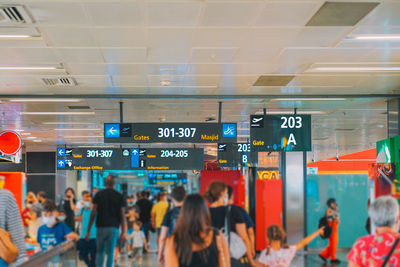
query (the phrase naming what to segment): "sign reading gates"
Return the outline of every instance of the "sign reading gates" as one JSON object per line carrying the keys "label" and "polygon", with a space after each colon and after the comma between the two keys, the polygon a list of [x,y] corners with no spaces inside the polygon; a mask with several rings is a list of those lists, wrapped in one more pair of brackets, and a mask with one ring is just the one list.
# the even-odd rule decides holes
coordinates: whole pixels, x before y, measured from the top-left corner
{"label": "sign reading gates", "polygon": [[252,150],[255,151],[311,151],[311,115],[250,115],[250,135]]}
{"label": "sign reading gates", "polygon": [[102,147],[96,148],[73,148],[71,149],[57,148],[57,169],[62,170],[202,170],[204,165],[204,150],[201,148],[150,148],[146,149],[132,148],[118,149]]}
{"label": "sign reading gates", "polygon": [[218,166],[223,167],[236,167],[239,165],[245,167],[250,167],[257,163],[258,159],[257,152],[251,152],[251,147],[250,143],[219,143],[217,151],[218,151]]}
{"label": "sign reading gates", "polygon": [[230,142],[236,142],[237,138],[237,123],[124,123],[120,124],[116,123],[106,123],[104,126],[104,142],[107,143],[207,143]]}

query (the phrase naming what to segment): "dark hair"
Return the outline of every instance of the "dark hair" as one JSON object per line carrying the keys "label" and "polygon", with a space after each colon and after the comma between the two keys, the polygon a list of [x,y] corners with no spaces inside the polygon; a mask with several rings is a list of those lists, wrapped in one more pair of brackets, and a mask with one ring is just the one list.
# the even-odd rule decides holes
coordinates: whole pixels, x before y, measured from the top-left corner
{"label": "dark hair", "polygon": [[209,203],[213,203],[217,201],[221,196],[222,193],[227,189],[227,185],[224,183],[220,181],[212,181],[214,182],[210,183],[204,195],[204,196],[207,200]]}
{"label": "dark hair", "polygon": [[89,194],[91,193],[86,190],[85,190],[80,194],[83,196],[87,195],[85,194]]}
{"label": "dark hair", "polygon": [[141,221],[137,220],[132,223],[138,226],[138,227],[142,227],[142,225],[143,225]]}
{"label": "dark hair", "polygon": [[42,197],[43,198],[47,198],[47,196],[45,192],[44,191],[40,191],[39,193],[38,191],[38,196]]}
{"label": "dark hair", "polygon": [[70,187],[68,187],[65,191],[65,195],[68,191],[73,192],[71,193],[75,196],[74,197],[76,196],[75,193],[74,189]]}
{"label": "dark hair", "polygon": [[[270,243],[273,241],[280,241],[281,248],[288,248],[288,245],[284,244],[284,242],[286,235],[284,231],[281,226],[275,224],[270,226],[267,229],[267,237]],[[269,247],[267,250],[267,256],[269,253]]]}
{"label": "dark hair", "polygon": [[193,243],[202,247],[205,245],[205,241],[201,234],[207,234],[211,229],[211,219],[208,207],[203,197],[199,194],[191,194],[186,197],[177,220],[176,228],[173,234],[177,253],[179,261],[187,265],[191,264],[193,252],[192,247]]}
{"label": "dark hair", "polygon": [[329,200],[328,198],[327,205],[329,207],[334,203],[336,203],[336,200],[334,198],[330,198]]}
{"label": "dark hair", "polygon": [[171,197],[176,201],[178,202],[182,202],[186,196],[186,192],[183,186],[176,186],[178,187],[174,187],[171,193]]}
{"label": "dark hair", "polygon": [[106,182],[105,180],[106,187],[114,187],[115,183],[115,176],[110,174],[110,176],[109,174],[106,178]]}
{"label": "dark hair", "polygon": [[233,194],[233,187],[229,185],[227,185],[228,193],[228,199],[232,199],[231,198]]}
{"label": "dark hair", "polygon": [[46,200],[43,205],[43,211],[46,212],[52,212],[58,210],[57,206],[53,200]]}

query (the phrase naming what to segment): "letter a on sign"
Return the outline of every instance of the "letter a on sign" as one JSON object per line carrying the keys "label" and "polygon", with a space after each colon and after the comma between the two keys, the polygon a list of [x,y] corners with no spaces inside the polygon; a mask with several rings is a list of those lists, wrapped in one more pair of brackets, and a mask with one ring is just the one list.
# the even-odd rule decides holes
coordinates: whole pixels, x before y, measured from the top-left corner
{"label": "letter a on sign", "polygon": [[294,135],[295,134],[290,134],[289,137],[287,145],[291,145],[289,144],[293,143],[293,145],[297,145]]}

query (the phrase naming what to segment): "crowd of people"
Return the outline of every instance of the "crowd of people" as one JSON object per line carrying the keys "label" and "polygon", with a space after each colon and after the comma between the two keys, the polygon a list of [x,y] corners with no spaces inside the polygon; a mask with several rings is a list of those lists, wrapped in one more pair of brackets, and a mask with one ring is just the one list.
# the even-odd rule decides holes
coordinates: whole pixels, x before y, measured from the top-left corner
{"label": "crowd of people", "polygon": [[[256,258],[254,222],[242,207],[233,204],[234,195],[233,188],[219,181],[211,182],[204,195],[196,194],[187,194],[183,186],[175,186],[169,196],[163,192],[159,193],[154,204],[148,191],[139,192],[134,196],[125,197],[115,190],[115,178],[111,175],[106,178],[106,188],[95,193],[83,191],[78,201],[73,188],[66,189],[64,198],[58,203],[48,199],[45,192],[34,193],[29,192],[26,197],[25,207],[20,215],[16,201],[9,191],[0,188],[0,247],[8,238],[15,247],[16,254],[8,251],[0,251],[0,267],[7,266],[12,262],[21,262],[26,258],[24,238],[34,239],[43,252],[68,240],[77,240],[80,258],[88,267],[102,266],[111,267],[117,265],[120,253],[127,253],[129,259],[138,266],[143,266],[143,253],[156,252],[158,263],[168,267],[219,267],[241,267],[255,266],[260,267],[289,266],[297,252],[319,236],[326,236],[328,227],[330,231],[329,245],[319,256],[325,261],[330,258],[332,263],[341,263],[336,257],[337,235],[339,220],[338,205],[334,199],[329,199],[325,216],[327,220],[326,224],[309,236],[294,245],[285,244],[285,231],[278,225],[269,226],[266,233],[268,245]],[[349,267],[380,266],[397,266],[400,261],[399,208],[397,200],[389,196],[384,196],[376,199],[369,207],[370,221],[376,229],[375,234],[359,238],[348,255]],[[157,247],[150,248],[150,239],[152,234],[156,235]]]}

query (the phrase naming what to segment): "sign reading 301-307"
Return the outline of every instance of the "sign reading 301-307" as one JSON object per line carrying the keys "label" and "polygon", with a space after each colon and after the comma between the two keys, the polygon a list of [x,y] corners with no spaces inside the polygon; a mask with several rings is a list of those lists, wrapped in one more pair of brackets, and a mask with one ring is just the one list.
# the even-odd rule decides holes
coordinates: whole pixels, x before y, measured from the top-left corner
{"label": "sign reading 301-307", "polygon": [[311,146],[312,142],[311,135],[311,115],[252,115],[250,118],[250,132],[252,151],[311,151]]}
{"label": "sign reading 301-307", "polygon": [[211,143],[226,142],[228,143],[237,141],[237,123],[121,123],[123,124],[106,123],[104,127],[104,139],[105,143]]}

